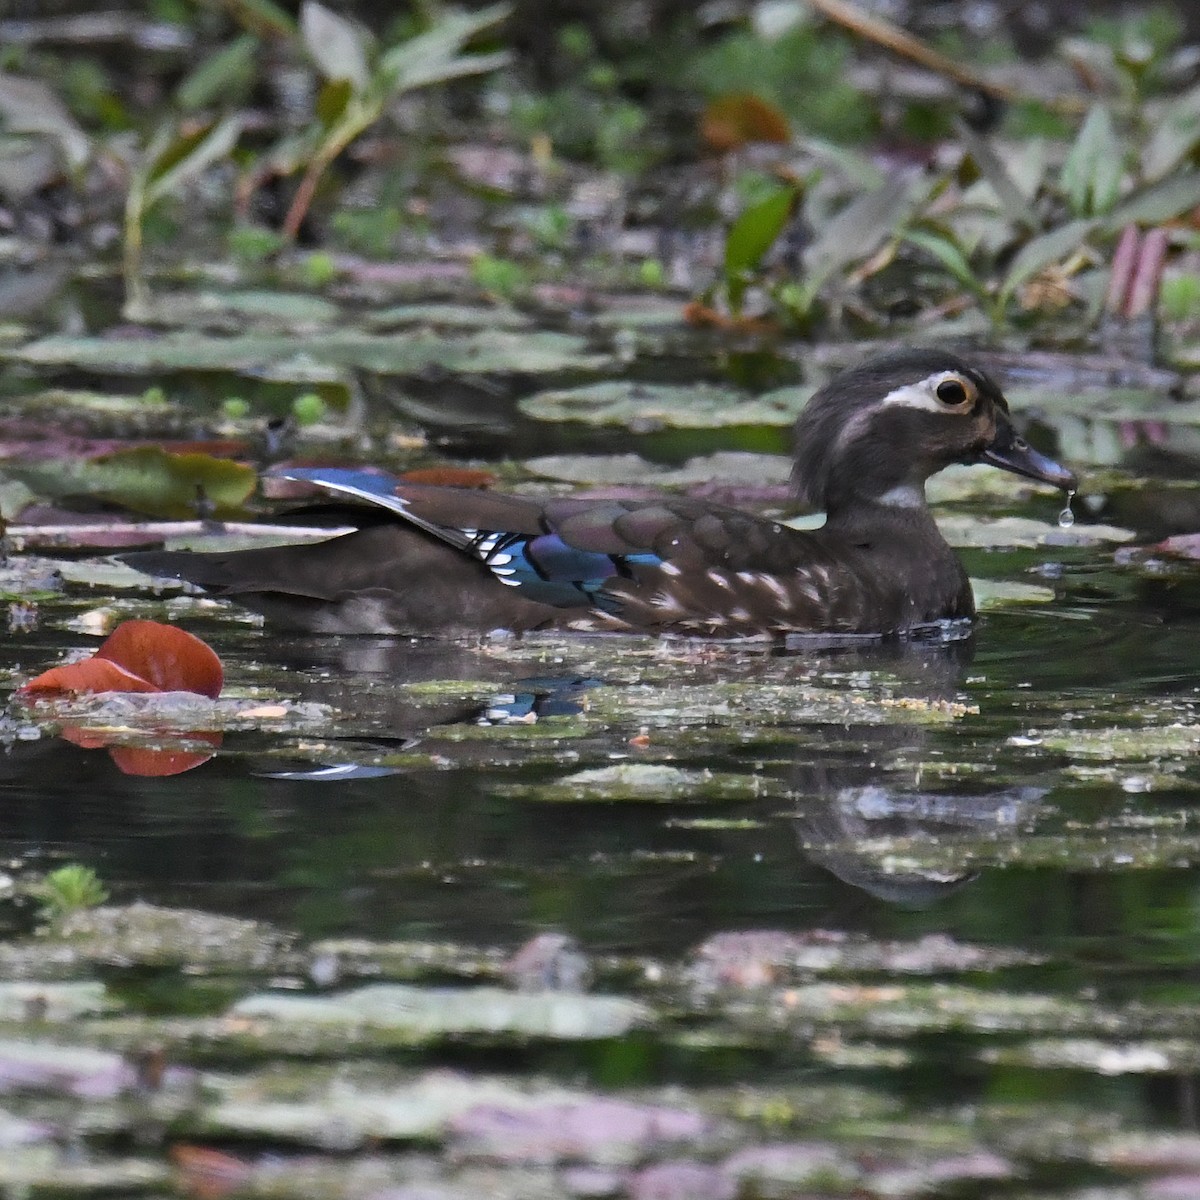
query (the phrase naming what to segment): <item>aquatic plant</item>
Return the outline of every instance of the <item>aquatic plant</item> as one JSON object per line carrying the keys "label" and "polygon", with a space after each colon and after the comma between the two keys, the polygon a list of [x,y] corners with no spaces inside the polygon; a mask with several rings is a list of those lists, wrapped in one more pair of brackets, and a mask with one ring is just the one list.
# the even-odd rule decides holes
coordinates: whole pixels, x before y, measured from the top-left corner
{"label": "aquatic plant", "polygon": [[40,903],[43,915],[48,924],[55,925],[74,912],[103,905],[109,898],[109,893],[104,887],[98,875],[92,868],[79,864],[67,864],[49,873],[33,891]]}

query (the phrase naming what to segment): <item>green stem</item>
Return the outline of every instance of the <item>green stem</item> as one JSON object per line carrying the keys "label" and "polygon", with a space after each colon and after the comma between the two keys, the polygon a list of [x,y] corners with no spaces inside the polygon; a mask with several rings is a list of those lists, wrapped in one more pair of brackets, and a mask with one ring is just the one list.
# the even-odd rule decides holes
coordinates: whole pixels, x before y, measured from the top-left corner
{"label": "green stem", "polygon": [[347,117],[338,128],[334,129],[315,153],[306,170],[284,220],[282,232],[286,240],[294,242],[312,201],[317,186],[323,174],[344,149],[379,117],[379,108],[366,108],[355,116]]}
{"label": "green stem", "polygon": [[126,315],[136,317],[145,310],[148,298],[142,271],[142,233],[144,188],[140,179],[135,179],[131,184],[125,207],[123,257],[123,273]]}

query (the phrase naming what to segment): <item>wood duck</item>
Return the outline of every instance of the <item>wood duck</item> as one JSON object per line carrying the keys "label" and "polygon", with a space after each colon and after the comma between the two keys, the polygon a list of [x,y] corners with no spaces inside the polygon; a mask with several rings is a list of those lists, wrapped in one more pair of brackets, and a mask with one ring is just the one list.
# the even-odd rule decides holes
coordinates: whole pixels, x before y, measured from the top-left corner
{"label": "wood duck", "polygon": [[903,634],[937,622],[974,617],[974,601],[966,573],[926,508],[925,479],[949,464],[984,462],[1073,492],[1076,477],[1017,437],[1001,390],[983,371],[944,349],[919,349],[885,355],[842,373],[814,395],[797,422],[793,482],[798,498],[826,512],[825,525],[805,532],[743,510],[669,494],[652,500],[537,498],[407,483],[382,475],[347,468],[288,469],[281,474],[376,507],[351,506],[347,520],[362,527],[319,543],[225,553],[141,552],[124,558],[147,573],[185,579],[295,628],[321,633],[428,634],[564,628],[588,631],[636,631],[716,638],[771,637],[795,633]]}

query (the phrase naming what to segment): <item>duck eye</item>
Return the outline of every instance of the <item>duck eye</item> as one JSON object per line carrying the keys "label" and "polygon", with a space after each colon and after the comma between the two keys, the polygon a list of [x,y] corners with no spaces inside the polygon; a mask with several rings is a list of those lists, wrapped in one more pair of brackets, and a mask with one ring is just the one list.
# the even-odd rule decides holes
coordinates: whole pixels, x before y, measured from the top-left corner
{"label": "duck eye", "polygon": [[960,405],[967,401],[968,397],[967,389],[961,380],[954,378],[942,381],[936,388],[936,394],[939,400],[948,405],[955,406]]}

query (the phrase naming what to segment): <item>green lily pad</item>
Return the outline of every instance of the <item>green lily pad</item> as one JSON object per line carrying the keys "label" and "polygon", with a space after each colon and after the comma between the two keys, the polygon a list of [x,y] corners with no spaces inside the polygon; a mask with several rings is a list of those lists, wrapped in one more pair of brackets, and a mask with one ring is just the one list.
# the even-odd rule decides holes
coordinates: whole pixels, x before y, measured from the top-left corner
{"label": "green lily pad", "polygon": [[527,799],[557,803],[562,802],[624,801],[637,803],[658,802],[704,802],[716,800],[748,800],[764,795],[767,790],[760,776],[677,768],[666,764],[622,763],[580,771],[543,785],[512,785],[503,789],[508,794]]}
{"label": "green lily pad", "polygon": [[706,738],[715,738],[725,726],[741,733],[750,728],[761,730],[774,726],[793,729],[797,723],[842,725],[909,724],[947,724],[978,710],[959,702],[891,694],[891,689],[846,689],[842,687],[815,687],[797,683],[779,684],[744,682],[693,684],[678,682],[666,690],[648,687],[598,687],[588,692],[588,709],[579,720],[586,722],[619,723],[650,727],[656,740],[699,728]]}
{"label": "green lily pad", "polygon": [[1164,1039],[1153,1041],[1123,1041],[1115,1043],[1098,1039],[1067,1038],[1061,1039],[1036,1039],[1010,1047],[990,1047],[983,1055],[985,1061],[1041,1070],[1084,1070],[1106,1076],[1136,1074],[1156,1074],[1193,1072],[1200,1068],[1200,1050],[1193,1039]]}
{"label": "green lily pad", "polygon": [[51,413],[61,419],[67,413],[103,417],[137,417],[146,415],[147,411],[162,412],[169,407],[167,400],[154,394],[124,394],[76,389],[52,388],[11,402],[14,409],[38,414]]}
{"label": "green lily pad", "polygon": [[192,328],[218,322],[231,328],[244,327],[248,321],[258,326],[286,330],[302,326],[327,325],[337,320],[342,313],[338,306],[325,299],[305,293],[292,293],[270,290],[247,290],[241,291],[156,294],[153,301],[153,320],[156,325],[176,325]]}
{"label": "green lily pad", "polygon": [[1089,388],[1086,392],[1086,407],[1082,405],[1079,389],[1050,385],[1037,386],[1015,385],[1007,391],[1014,408],[1024,413],[1051,414],[1059,412],[1077,415],[1083,412],[1090,418],[1116,420],[1149,418],[1168,420],[1192,424],[1200,423],[1200,401],[1180,403],[1167,397],[1160,391],[1142,387],[1117,387]]}
{"label": "green lily pad", "polygon": [[1030,735],[1048,750],[1055,750],[1077,757],[1110,760],[1143,760],[1200,753],[1200,725],[1178,723],[1161,727],[1139,728],[1069,729],[1049,731]]}
{"label": "green lily pad", "polygon": [[376,984],[335,996],[315,997],[270,993],[249,996],[234,1005],[230,1015],[303,1027],[307,1025],[386,1030],[419,1039],[467,1034],[516,1035],[571,1040],[619,1037],[652,1019],[648,1007],[625,997],[555,993],[516,993],[493,987],[467,988],[423,988],[397,984]]}
{"label": "green lily pad", "polygon": [[544,391],[520,400],[518,407],[527,417],[548,421],[573,421],[599,427],[624,427],[633,432],[649,432],[669,428],[708,429],[735,426],[788,426],[793,422],[815,389],[789,386],[753,398],[733,388],[707,384],[685,385],[652,384],[623,380],[616,380],[569,389]]}
{"label": "green lily pad", "polygon": [[20,1021],[30,1019],[30,1010],[36,1008],[37,1019],[58,1023],[69,1022],[86,1015],[111,1011],[119,1007],[108,994],[103,983],[96,981],[58,982],[54,983],[30,980],[0,983],[0,1021]]}
{"label": "green lily pad", "polygon": [[549,455],[527,460],[523,466],[542,477],[583,484],[615,485],[644,483],[658,487],[682,487],[717,481],[746,485],[764,486],[785,484],[790,476],[791,460],[786,456],[737,451],[722,451],[715,454],[691,458],[680,468],[665,468],[650,462],[636,454],[603,455]]}
{"label": "green lily pad", "polygon": [[944,537],[952,546],[977,548],[1063,546],[1084,546],[1133,541],[1137,534],[1114,526],[1077,524],[1069,528],[1029,518],[1013,517],[990,518],[961,514],[948,514],[938,516],[938,524]]}
{"label": "green lily pad", "polygon": [[978,611],[986,611],[993,608],[1002,608],[1014,604],[1036,604],[1052,602],[1055,598],[1054,590],[1046,587],[1010,581],[971,578],[971,583]]}
{"label": "green lily pad", "polygon": [[651,330],[683,327],[684,323],[683,305],[675,298],[634,294],[604,297],[601,303],[606,306],[592,317],[592,324],[602,329],[634,329]]}
{"label": "green lily pad", "polygon": [[497,306],[478,306],[428,303],[396,305],[368,314],[364,323],[371,328],[384,330],[422,326],[435,329],[468,330],[498,330],[517,331],[532,329],[534,324],[529,316],[515,309]]}
{"label": "green lily pad", "polygon": [[408,1083],[361,1080],[351,1087],[330,1087],[327,1079],[318,1079],[311,1093],[297,1095],[296,1081],[253,1075],[232,1085],[205,1118],[212,1128],[243,1137],[250,1136],[327,1146],[330,1121],[336,1121],[341,1137],[352,1143],[374,1139],[431,1139],[443,1136],[451,1120],[481,1104],[515,1107],[531,1101],[518,1087],[505,1080],[469,1077],[452,1072],[430,1073]]}
{"label": "green lily pad", "polygon": [[36,499],[36,494],[24,483],[18,480],[10,480],[0,477],[0,519],[10,521],[15,520],[19,513]]}
{"label": "green lily pad", "polygon": [[134,965],[248,972],[272,969],[281,961],[291,939],[273,927],[257,921],[224,916],[195,910],[136,903],[127,906],[107,905],[71,913],[51,935],[51,944],[69,944],[82,961]]}
{"label": "green lily pad", "polygon": [[1034,495],[1061,495],[1058,489],[999,470],[985,464],[953,464],[931,477],[926,484],[926,497],[931,504],[950,503],[972,500],[984,500],[998,504],[1011,504],[1020,502]]}
{"label": "green lily pad", "polygon": [[216,516],[237,516],[257,485],[257,472],[250,466],[204,454],[174,454],[152,445],[118,451],[101,459],[48,461],[14,472],[43,493],[54,496],[95,495],[148,515],[176,519],[195,518],[198,498],[212,505]]}
{"label": "green lily pad", "polygon": [[126,1195],[163,1192],[170,1188],[175,1172],[169,1163],[126,1156],[90,1161],[83,1160],[71,1147],[7,1146],[0,1162],[0,1186],[18,1194],[66,1195],[85,1196],[97,1194]]}
{"label": "green lily pad", "polygon": [[0,357],[33,365],[68,366],[122,373],[139,373],[168,370],[258,370],[295,359],[398,375],[415,374],[436,366],[449,372],[516,372],[531,373],[598,369],[610,364],[608,356],[589,353],[588,343],[580,337],[552,332],[520,333],[487,329],[451,338],[423,330],[402,338],[342,331],[328,331],[318,339],[300,335],[257,334],[223,337],[181,332],[145,339],[110,339],[86,337],[49,337],[15,348],[0,348]]}

